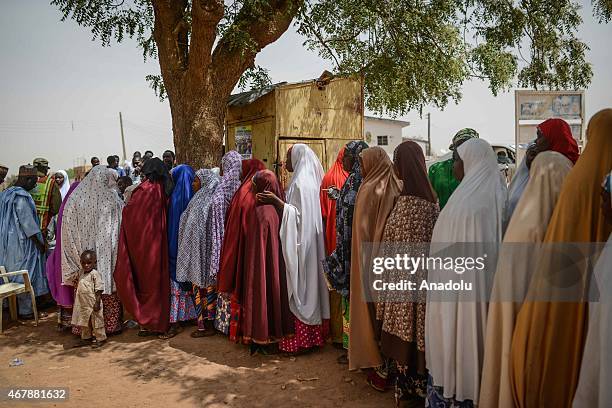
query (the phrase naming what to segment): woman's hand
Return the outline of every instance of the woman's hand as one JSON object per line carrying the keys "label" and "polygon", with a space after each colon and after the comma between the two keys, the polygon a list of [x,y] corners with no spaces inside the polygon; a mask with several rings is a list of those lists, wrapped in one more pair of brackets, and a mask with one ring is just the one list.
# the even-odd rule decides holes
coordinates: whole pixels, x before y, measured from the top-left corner
{"label": "woman's hand", "polygon": [[284,202],[277,196],[273,193],[269,191],[264,191],[264,192],[256,194],[256,198],[258,203],[265,204],[269,204],[273,205],[277,208],[280,209],[284,206]]}

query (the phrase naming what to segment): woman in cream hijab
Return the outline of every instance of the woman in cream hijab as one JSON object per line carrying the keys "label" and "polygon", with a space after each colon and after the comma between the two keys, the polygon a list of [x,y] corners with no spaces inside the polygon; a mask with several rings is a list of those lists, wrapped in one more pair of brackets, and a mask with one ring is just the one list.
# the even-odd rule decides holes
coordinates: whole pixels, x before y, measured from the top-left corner
{"label": "woman in cream hijab", "polygon": [[286,192],[286,202],[269,191],[257,194],[258,201],[275,205],[282,213],[280,233],[287,277],[287,289],[290,309],[295,317],[295,337],[280,341],[279,348],[282,352],[295,353],[316,346],[323,346],[325,339],[323,328],[323,319],[330,319],[329,294],[323,273],[322,262],[325,257],[324,236],[319,195],[320,187],[323,176],[323,168],[314,151],[304,144],[294,144],[287,152],[287,169],[294,172]]}
{"label": "woman in cream hijab", "polygon": [[[517,317],[511,345],[511,381],[515,406],[522,407],[570,407],[577,384],[586,333],[589,304],[576,298],[576,301],[535,301],[523,303]],[[577,243],[604,242],[609,238],[612,227],[605,222],[600,206],[601,179],[612,170],[612,109],[605,109],[592,116],[587,129],[587,144],[582,154],[565,180],[543,242],[548,243]],[[528,298],[542,300],[546,293],[556,289],[551,285],[533,285],[545,282],[559,267],[552,264],[559,259],[546,258],[540,261],[530,285]],[[578,280],[586,277],[585,271],[579,270]],[[588,358],[599,358],[593,355]]]}
{"label": "woman in cream hijab", "polygon": [[[429,283],[460,279],[464,276],[473,276],[476,289],[468,294],[469,298],[460,300],[458,291],[445,292],[440,300],[428,290],[427,297],[425,340],[426,364],[430,374],[427,399],[430,406],[465,406],[478,405],[480,378],[483,356],[487,314],[487,305],[481,294],[487,271],[429,268]],[[489,143],[482,139],[470,139],[456,150],[455,165],[455,175],[461,181],[439,216],[432,234],[430,256],[483,256],[487,247],[502,240],[502,221],[507,194],[507,189],[500,176],[495,155]],[[451,252],[454,246],[446,243],[464,243],[464,250]]]}
{"label": "woman in cream hijab", "polygon": [[509,377],[509,353],[516,315],[526,294],[531,272],[533,271],[538,246],[533,244],[542,242],[551,216],[558,199],[563,181],[573,166],[572,162],[562,154],[554,151],[546,151],[537,155],[531,164],[530,177],[523,194],[517,205],[504,237],[504,241],[499,258],[488,314],[483,371],[479,403],[481,407],[514,408]]}

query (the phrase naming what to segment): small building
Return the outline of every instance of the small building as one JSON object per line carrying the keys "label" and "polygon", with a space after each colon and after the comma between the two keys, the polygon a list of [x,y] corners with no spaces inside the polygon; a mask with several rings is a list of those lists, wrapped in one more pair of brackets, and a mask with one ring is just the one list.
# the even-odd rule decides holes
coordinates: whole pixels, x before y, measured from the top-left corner
{"label": "small building", "polygon": [[229,98],[226,119],[226,149],[236,149],[245,159],[254,158],[262,160],[268,168],[276,171],[282,176],[279,166],[283,164],[287,150],[294,143],[304,143],[310,146],[319,157],[326,171],[333,163],[340,149],[349,141],[363,138],[363,85],[361,79],[336,77],[325,71],[319,79],[295,83],[280,83],[257,90],[235,94]]}
{"label": "small building", "polygon": [[395,149],[403,140],[402,135],[402,130],[406,127],[410,125],[410,122],[369,116],[364,116],[364,138],[369,147],[378,146],[384,149],[391,158]]}

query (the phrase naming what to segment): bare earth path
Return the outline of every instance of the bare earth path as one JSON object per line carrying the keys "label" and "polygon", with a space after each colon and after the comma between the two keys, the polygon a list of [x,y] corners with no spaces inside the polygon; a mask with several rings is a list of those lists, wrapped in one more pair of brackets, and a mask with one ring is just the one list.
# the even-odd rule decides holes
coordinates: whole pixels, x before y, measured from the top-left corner
{"label": "bare earth path", "polygon": [[[100,349],[83,348],[77,349],[70,348],[77,338],[69,333],[59,333],[55,330],[56,314],[52,313],[35,328],[32,323],[19,324],[13,323],[0,337],[0,389],[13,386],[28,387],[69,387],[69,401],[52,403],[0,402],[0,406],[29,407],[151,407],[155,406],[258,407],[336,407],[340,406],[363,407],[390,407],[394,405],[392,393],[380,394],[366,385],[364,373],[349,373],[346,366],[340,366],[335,360],[342,353],[329,345],[317,352],[293,358],[278,356],[250,356],[247,347],[234,344],[221,335],[196,340],[190,337],[191,327],[186,328],[181,334],[170,340],[160,340],[155,337],[138,338],[136,329],[127,330],[117,336],[109,337],[108,343]],[[25,361],[23,366],[9,367],[9,362],[16,357]]]}

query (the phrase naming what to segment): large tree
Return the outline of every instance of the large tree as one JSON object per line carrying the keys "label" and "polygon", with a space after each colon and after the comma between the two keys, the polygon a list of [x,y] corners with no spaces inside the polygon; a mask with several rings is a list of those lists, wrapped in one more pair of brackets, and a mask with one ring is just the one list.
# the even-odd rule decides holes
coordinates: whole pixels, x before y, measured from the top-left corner
{"label": "large tree", "polygon": [[[146,78],[161,98],[167,97],[171,107],[174,141],[179,161],[198,166],[217,163],[221,149],[227,98],[237,85],[258,87],[268,84],[267,70],[255,64],[255,57],[263,48],[277,40],[294,23],[305,39],[304,45],[332,62],[337,74],[364,76],[366,106],[374,111],[396,115],[431,104],[443,108],[451,99],[458,101],[461,97],[461,85],[470,78],[486,79],[493,94],[508,89],[516,82],[519,86],[550,89],[587,87],[593,71],[584,56],[588,47],[575,36],[580,23],[579,4],[573,0],[218,0],[51,0],[63,12],[63,19],[73,18],[80,25],[90,27],[94,38],[106,45],[127,37],[136,38],[145,58],[158,58],[161,75],[150,75]],[[593,0],[593,12],[600,22],[609,22],[612,12],[612,0]],[[292,61],[278,61],[288,65]]]}

